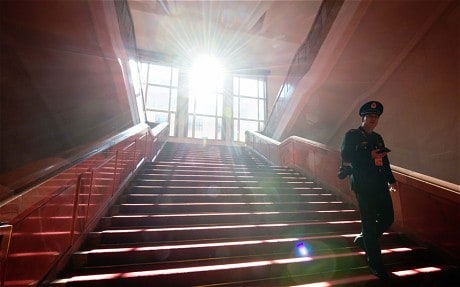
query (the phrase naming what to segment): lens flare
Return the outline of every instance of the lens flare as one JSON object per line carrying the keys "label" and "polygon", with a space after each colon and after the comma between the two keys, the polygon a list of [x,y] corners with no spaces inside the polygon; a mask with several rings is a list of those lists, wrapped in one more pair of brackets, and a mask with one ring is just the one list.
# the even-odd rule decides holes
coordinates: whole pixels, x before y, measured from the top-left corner
{"label": "lens flare", "polygon": [[298,256],[304,257],[309,256],[309,249],[305,244],[304,242],[300,242],[296,244],[296,249]]}

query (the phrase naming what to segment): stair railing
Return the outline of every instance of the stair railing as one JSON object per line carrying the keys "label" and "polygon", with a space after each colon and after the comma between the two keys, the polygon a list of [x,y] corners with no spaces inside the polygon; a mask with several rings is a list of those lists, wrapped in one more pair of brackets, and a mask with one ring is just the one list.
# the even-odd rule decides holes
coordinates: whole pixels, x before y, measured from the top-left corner
{"label": "stair railing", "polygon": [[3,286],[3,281],[5,273],[5,269],[4,267],[5,265],[10,243],[12,230],[12,225],[8,224],[2,224],[4,223],[0,224],[0,278],[1,286]]}
{"label": "stair railing", "polygon": [[89,231],[93,229],[98,220],[104,213],[143,162],[151,160],[160,151],[167,139],[168,133],[168,124],[162,124],[152,129],[145,125],[144,128],[136,128],[132,135],[119,141],[114,141],[109,144],[105,143],[103,148],[95,148],[96,152],[48,179],[5,201],[0,206],[0,220],[3,224],[0,228],[1,243],[0,250],[0,286],[7,286],[20,282],[28,286],[36,286],[53,277],[64,267],[73,252],[78,249]]}
{"label": "stair railing", "polygon": [[[460,217],[460,185],[447,182],[392,165],[393,172],[397,181],[397,192],[391,193],[395,212],[395,221],[392,228],[403,233],[423,245],[437,249],[440,253],[456,260],[460,260],[460,231],[458,224]],[[255,132],[247,131],[246,136],[246,145],[273,163],[291,167],[310,177],[329,190],[335,193],[338,197],[356,207],[357,205],[354,195],[350,188],[348,180],[338,180],[337,173],[340,162],[340,156],[339,151],[325,145],[295,136],[290,137],[281,142],[272,139]]]}

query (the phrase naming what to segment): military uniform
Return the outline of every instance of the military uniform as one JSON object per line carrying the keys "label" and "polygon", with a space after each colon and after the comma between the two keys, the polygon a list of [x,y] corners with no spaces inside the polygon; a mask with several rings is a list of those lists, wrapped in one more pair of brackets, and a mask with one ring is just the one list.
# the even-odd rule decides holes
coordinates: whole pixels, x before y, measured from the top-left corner
{"label": "military uniform", "polygon": [[[351,187],[355,194],[358,202],[362,224],[362,232],[354,241],[364,249],[368,257],[369,266],[378,277],[381,271],[386,277],[381,257],[381,250],[379,242],[379,238],[393,223],[394,217],[392,200],[389,191],[388,185],[396,182],[391,170],[388,155],[378,159],[372,159],[371,151],[377,149],[381,149],[385,147],[382,136],[375,132],[367,133],[362,126],[358,128],[350,130],[346,133],[342,143],[341,151],[342,161],[351,164],[353,172],[350,176],[350,181]],[[368,114],[374,113],[380,116],[383,111],[383,106],[377,102],[368,102],[360,110],[359,114],[363,117]]]}

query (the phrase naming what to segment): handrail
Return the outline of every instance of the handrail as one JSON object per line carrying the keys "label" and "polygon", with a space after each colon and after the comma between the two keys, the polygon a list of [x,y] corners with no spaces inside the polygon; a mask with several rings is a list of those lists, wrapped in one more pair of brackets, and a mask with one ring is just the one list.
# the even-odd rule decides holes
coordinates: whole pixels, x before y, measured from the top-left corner
{"label": "handrail", "polygon": [[5,269],[8,252],[11,238],[12,228],[13,226],[9,224],[0,224],[0,286],[4,287],[3,286],[3,282],[5,274]]}
{"label": "handrail", "polygon": [[14,180],[15,176],[14,172],[3,176],[8,178],[9,182],[5,183],[2,183],[2,187],[0,190],[0,207],[10,200],[13,197],[46,180],[81,161],[86,159],[119,143],[142,130],[148,127],[146,124],[139,124],[107,139],[94,143],[90,145],[77,148],[67,151],[55,156],[61,160],[56,163],[41,167],[35,171]]}
{"label": "handrail", "polygon": [[402,168],[397,166],[391,165],[392,170],[397,172],[407,177],[409,177],[422,182],[442,188],[446,189],[459,195],[460,195],[460,185],[459,185],[449,182],[436,178],[426,175],[409,170]]}
{"label": "handrail", "polygon": [[[423,182],[443,188],[451,191],[460,195],[460,185],[449,182],[443,180],[419,173],[393,165],[391,165],[392,170],[397,172],[401,174],[419,181]],[[332,152],[338,152],[338,151],[324,144],[303,138],[296,136],[292,136],[280,142],[257,132],[251,131],[246,131],[247,136],[247,140],[246,144],[252,146],[249,141],[251,137],[257,138],[268,143],[272,144],[277,147],[287,145],[292,141],[299,142],[325,150]]]}
{"label": "handrail", "polygon": [[[59,171],[48,179],[5,201],[0,206],[0,221],[11,227],[11,236],[7,244],[1,245],[0,276],[0,287],[15,282],[25,282],[24,285],[35,286],[46,281],[46,276],[52,277],[63,268],[73,252],[81,245],[88,231],[93,229],[98,220],[117,197],[143,162],[152,160],[152,155],[158,153],[164,145],[169,133],[167,124],[152,130],[146,125],[140,125],[91,147],[78,154],[86,156],[80,160],[71,160],[75,164]],[[33,266],[32,271],[24,270],[21,266]],[[8,241],[1,235],[4,243]]]}
{"label": "handrail", "polygon": [[[448,257],[460,259],[460,243],[458,239],[458,218],[460,218],[460,185],[448,182],[392,165],[393,172],[397,182],[397,192],[391,193],[395,214],[394,229],[403,233],[415,240],[439,251]],[[340,161],[340,155],[339,151],[320,143],[293,136],[286,139],[282,142],[278,142],[256,132],[247,131],[246,136],[246,145],[276,164],[292,167],[306,175],[311,177],[346,202],[357,207],[356,199],[350,188],[348,180],[338,180],[337,172]]]}

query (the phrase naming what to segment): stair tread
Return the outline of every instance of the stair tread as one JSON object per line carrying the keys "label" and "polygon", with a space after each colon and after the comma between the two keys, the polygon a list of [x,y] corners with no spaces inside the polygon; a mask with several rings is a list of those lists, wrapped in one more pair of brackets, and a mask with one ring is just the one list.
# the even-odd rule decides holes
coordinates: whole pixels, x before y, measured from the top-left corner
{"label": "stair tread", "polygon": [[189,224],[197,223],[201,224],[205,223],[224,224],[271,222],[275,223],[300,221],[317,220],[321,219],[330,221],[339,219],[344,220],[359,220],[359,212],[355,210],[349,210],[346,209],[328,212],[309,210],[278,211],[240,212],[235,211],[225,212],[198,212],[176,213],[168,212],[160,213],[128,214],[118,213],[111,216],[102,218],[102,222],[107,222],[103,227],[112,226],[124,226],[128,225],[137,226],[168,225]]}
{"label": "stair tread", "polygon": [[[330,287],[335,286],[348,286],[352,287],[361,286],[386,287],[390,286],[395,287],[399,286],[403,287],[412,286],[451,287],[458,286],[458,277],[451,280],[449,275],[454,271],[459,271],[455,267],[448,265],[443,265],[427,266],[422,263],[415,264],[399,263],[387,265],[387,271],[391,274],[391,278],[383,281],[372,275],[367,266],[361,266],[352,268],[352,274],[350,277],[350,269],[346,268],[338,270],[329,271],[325,271],[320,274],[274,277],[258,280],[252,280],[232,282],[225,282],[206,285],[201,285],[201,287],[235,287],[243,286],[247,287],[260,286],[268,287],[270,286],[285,287],[290,286],[292,287],[301,286],[305,287],[326,286]],[[437,268],[436,273],[432,273],[437,280],[442,275],[442,279],[432,284],[420,284],[413,282],[415,278],[419,282],[426,279],[427,271],[420,271],[410,276],[400,277],[394,274],[401,270],[425,270],[431,268]],[[408,280],[411,280],[411,285],[408,285]],[[302,283],[308,283],[304,286]],[[436,275],[443,273],[439,276]]]}
{"label": "stair tread", "polygon": [[[76,252],[73,256],[83,256],[102,257],[108,254],[112,255],[111,258],[122,256],[121,260],[125,259],[125,256],[137,257],[139,253],[149,253],[170,251],[179,252],[195,251],[199,254],[204,250],[212,250],[215,254],[219,254],[219,250],[224,250],[226,254],[242,253],[247,254],[258,251],[264,251],[264,253],[285,250],[289,250],[294,251],[300,243],[307,244],[310,250],[314,248],[316,255],[323,247],[330,251],[338,248],[337,243],[342,248],[353,250],[362,254],[362,250],[355,246],[352,241],[339,236],[329,238],[317,236],[318,237],[292,238],[274,238],[266,240],[255,239],[243,239],[212,242],[203,241],[193,242],[165,242],[161,244],[157,244],[153,243],[149,245],[132,244],[103,246],[103,245],[93,248]],[[401,245],[401,243],[393,241],[388,241],[382,247],[384,253],[408,251],[409,250],[423,250],[424,248],[418,246],[406,245]],[[259,248],[254,251],[254,247]],[[207,252],[205,256],[210,256]]]}
{"label": "stair tread", "polygon": [[[161,229],[161,230],[170,228],[174,229],[179,228],[186,228],[191,230],[196,229],[203,229],[207,228],[214,229],[242,228],[260,227],[264,228],[290,226],[310,226],[319,225],[342,224],[349,224],[360,223],[359,217],[358,219],[352,220],[331,220],[327,221],[321,220],[295,221],[287,221],[281,220],[277,222],[269,221],[271,222],[249,222],[243,223],[239,222],[234,224],[229,223],[221,224],[217,223],[209,224],[178,224],[174,225],[148,226],[133,226],[132,230],[137,230],[140,228],[157,229]],[[124,227],[110,226],[102,230],[96,232],[102,232],[106,231],[123,229],[127,231],[131,229]]]}
{"label": "stair tread", "polygon": [[[78,273],[88,273],[98,272],[103,269],[107,272],[131,272],[134,270],[157,270],[164,269],[193,268],[198,267],[204,264],[209,265],[243,264],[248,262],[267,261],[278,261],[283,264],[321,260],[330,259],[335,257],[339,258],[344,257],[357,257],[358,262],[365,262],[364,253],[351,247],[342,247],[333,249],[327,248],[319,249],[315,250],[315,254],[311,256],[296,256],[295,250],[288,252],[278,252],[243,255],[227,257],[208,257],[186,260],[164,261],[160,260],[147,263],[142,262],[137,264],[117,265],[110,264],[113,262],[105,262],[108,265],[82,268]],[[395,258],[391,260],[387,258],[386,262],[399,262],[409,255],[407,253],[423,252],[427,249],[415,246],[408,250],[404,249],[395,253]],[[295,243],[292,248],[295,249]],[[398,254],[403,252],[405,254]]]}
{"label": "stair tread", "polygon": [[[141,242],[131,243],[109,244],[102,244],[97,246],[107,248],[145,246],[150,246],[154,245],[157,246],[183,244],[187,245],[194,244],[211,244],[218,243],[233,242],[237,239],[239,241],[259,241],[286,240],[293,238],[300,240],[326,240],[332,238],[339,239],[352,242],[357,233],[344,233],[332,232],[313,233],[308,235],[292,237],[291,233],[289,237],[281,236],[265,235],[245,236],[243,235],[239,237],[220,237],[216,236],[211,238],[182,240],[166,240],[159,242]],[[407,243],[404,237],[403,237],[398,233],[390,232],[382,235],[382,242],[396,242],[400,243],[403,242]]]}
{"label": "stair tread", "polygon": [[[346,248],[344,248],[333,253],[320,254],[310,257],[296,257],[289,254],[270,254],[266,256],[261,255],[211,259],[171,262],[166,262],[120,266],[101,266],[94,268],[81,269],[77,276],[90,276],[96,274],[102,274],[109,277],[115,274],[123,274],[128,277],[131,276],[148,277],[153,278],[164,275],[172,275],[176,276],[186,274],[193,277],[193,274],[200,274],[200,278],[204,276],[216,276],[220,272],[228,272],[229,270],[262,269],[266,266],[270,266],[270,276],[282,275],[287,267],[295,274],[303,274],[307,273],[314,274],[322,272],[311,267],[311,271],[305,268],[315,264],[323,264],[329,262],[335,262],[339,265],[349,268],[358,268],[366,265],[364,257],[361,253],[352,251]],[[399,254],[387,262],[389,264],[401,262],[407,255]],[[194,279],[195,284],[203,281],[200,279]],[[71,278],[74,274],[69,274],[67,278]],[[293,269],[294,268],[298,269],[294,273]]]}

